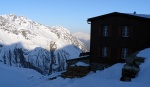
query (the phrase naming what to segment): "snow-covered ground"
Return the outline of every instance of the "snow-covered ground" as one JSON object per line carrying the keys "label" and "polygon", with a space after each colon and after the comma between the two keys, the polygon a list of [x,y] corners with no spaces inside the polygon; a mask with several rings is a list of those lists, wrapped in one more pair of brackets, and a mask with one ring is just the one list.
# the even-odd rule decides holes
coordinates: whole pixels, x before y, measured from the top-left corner
{"label": "snow-covered ground", "polygon": [[[119,81],[119,80],[121,76],[121,70],[124,64],[119,63],[112,66],[102,71],[97,71],[96,73],[92,72],[91,72],[86,76],[82,78],[76,78],[72,79],[68,78],[64,79],[60,77],[59,77],[56,79],[52,80],[48,80],[49,77],[53,77],[51,76],[43,76],[35,71],[34,70],[18,68],[5,65],[0,63],[0,87],[150,87],[150,52],[150,48],[148,48],[140,52],[139,53],[137,56],[146,58],[145,63],[141,64],[140,67],[141,70],[140,71],[138,77],[137,77],[130,82],[125,82]],[[58,73],[54,73],[53,76],[57,74],[60,74]]]}
{"label": "snow-covered ground", "polygon": [[34,70],[21,68],[9,66],[4,64],[0,63],[0,87],[30,87],[30,83],[32,85],[39,81],[41,81],[39,80],[43,78],[43,76],[41,74],[35,71]]}

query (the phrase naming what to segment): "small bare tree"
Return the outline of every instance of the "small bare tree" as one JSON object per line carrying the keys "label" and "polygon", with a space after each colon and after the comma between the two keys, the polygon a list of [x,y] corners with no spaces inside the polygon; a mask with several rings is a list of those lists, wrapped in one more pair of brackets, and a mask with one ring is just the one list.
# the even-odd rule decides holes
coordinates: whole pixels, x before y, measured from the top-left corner
{"label": "small bare tree", "polygon": [[57,46],[55,42],[53,41],[51,41],[50,44],[50,56],[51,54],[50,58],[51,57],[50,61],[51,59],[50,64],[49,71],[48,75],[52,74],[53,67],[52,67],[55,62],[56,62],[54,52],[57,48]]}

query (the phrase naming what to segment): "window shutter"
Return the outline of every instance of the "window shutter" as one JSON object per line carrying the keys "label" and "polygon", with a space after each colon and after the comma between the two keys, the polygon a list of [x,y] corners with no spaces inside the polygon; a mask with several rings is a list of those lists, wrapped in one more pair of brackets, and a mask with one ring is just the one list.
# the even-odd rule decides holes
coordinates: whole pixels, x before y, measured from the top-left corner
{"label": "window shutter", "polygon": [[133,37],[133,26],[129,26],[129,37]]}
{"label": "window shutter", "polygon": [[118,26],[118,37],[121,37],[122,33],[122,26]]}
{"label": "window shutter", "polygon": [[98,56],[97,54],[98,58],[101,57],[101,51],[102,53],[100,46],[98,49]]}
{"label": "window shutter", "polygon": [[117,56],[119,60],[121,57],[121,48],[117,48]]}
{"label": "window shutter", "polygon": [[102,36],[102,26],[99,26],[98,29],[98,35],[99,37]]}
{"label": "window shutter", "polygon": [[129,54],[128,52],[129,56],[133,54],[132,48],[129,48]]}
{"label": "window shutter", "polygon": [[111,55],[111,47],[108,47],[108,56],[110,59]]}
{"label": "window shutter", "polygon": [[109,28],[109,35],[111,38],[112,34],[112,25],[110,25]]}

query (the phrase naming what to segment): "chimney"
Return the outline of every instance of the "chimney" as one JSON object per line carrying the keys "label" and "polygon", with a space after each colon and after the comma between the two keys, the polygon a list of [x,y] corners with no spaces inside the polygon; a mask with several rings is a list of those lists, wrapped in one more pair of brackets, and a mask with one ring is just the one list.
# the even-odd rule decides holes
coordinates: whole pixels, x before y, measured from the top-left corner
{"label": "chimney", "polygon": [[136,14],[136,12],[135,10],[133,14]]}

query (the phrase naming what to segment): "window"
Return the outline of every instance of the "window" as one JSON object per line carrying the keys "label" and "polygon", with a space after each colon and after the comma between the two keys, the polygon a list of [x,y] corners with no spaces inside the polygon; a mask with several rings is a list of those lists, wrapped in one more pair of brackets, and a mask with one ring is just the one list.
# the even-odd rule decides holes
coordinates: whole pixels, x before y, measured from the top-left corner
{"label": "window", "polygon": [[109,32],[108,28],[109,27],[105,25],[104,27],[103,25],[102,34],[103,37],[108,37]]}
{"label": "window", "polygon": [[102,47],[102,57],[106,57],[108,55],[107,51],[108,51],[107,47]]}
{"label": "window", "polygon": [[129,37],[129,30],[128,26],[123,26],[122,31],[122,37]]}
{"label": "window", "polygon": [[123,59],[127,57],[128,55],[128,48],[122,48],[121,56]]}

